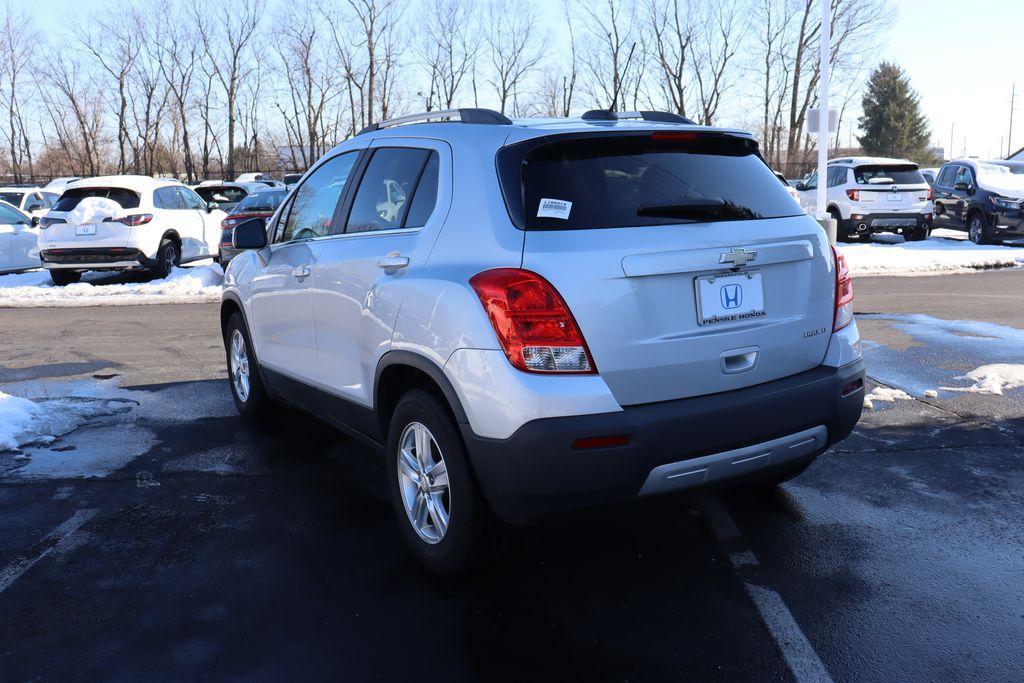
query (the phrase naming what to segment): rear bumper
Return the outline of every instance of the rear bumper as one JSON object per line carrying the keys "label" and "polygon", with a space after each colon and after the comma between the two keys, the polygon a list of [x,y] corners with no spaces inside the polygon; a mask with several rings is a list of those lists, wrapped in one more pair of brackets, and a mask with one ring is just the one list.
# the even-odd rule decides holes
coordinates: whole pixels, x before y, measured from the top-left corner
{"label": "rear bumper", "polygon": [[140,249],[130,248],[87,248],[45,249],[40,252],[43,268],[48,269],[69,269],[90,270],[146,268],[152,266],[152,262]]}
{"label": "rear bumper", "polygon": [[[625,408],[621,412],[541,419],[524,424],[509,439],[485,439],[474,434],[467,424],[461,427],[479,482],[496,515],[507,521],[522,522],[557,513],[635,499],[639,494],[656,493],[736,480],[754,473],[783,469],[809,461],[850,433],[862,414],[864,366],[860,359],[841,368],[822,366],[801,374],[736,391]],[[583,437],[629,435],[627,445],[591,450],[575,450],[572,443]],[[843,388],[861,379],[859,387],[842,395]]]}
{"label": "rear bumper", "polygon": [[851,233],[858,233],[865,234],[879,232],[894,232],[906,228],[926,227],[931,225],[931,214],[921,213],[871,213],[867,214],[855,214],[861,217],[841,220],[839,228]]}

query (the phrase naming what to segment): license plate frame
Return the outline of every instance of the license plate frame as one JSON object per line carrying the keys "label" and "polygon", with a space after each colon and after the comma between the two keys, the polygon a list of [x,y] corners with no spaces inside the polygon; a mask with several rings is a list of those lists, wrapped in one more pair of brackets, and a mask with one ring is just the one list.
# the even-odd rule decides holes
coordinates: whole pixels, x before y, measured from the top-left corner
{"label": "license plate frame", "polygon": [[94,224],[85,224],[81,225],[77,225],[75,228],[75,236],[95,236],[97,231],[97,226]]}
{"label": "license plate frame", "polygon": [[[766,317],[766,305],[762,272],[757,270],[709,274],[694,277],[694,291],[698,326],[702,327],[719,324]],[[739,285],[739,302],[733,307],[726,306],[736,298],[736,291],[731,286]],[[731,287],[727,292],[726,287]]]}

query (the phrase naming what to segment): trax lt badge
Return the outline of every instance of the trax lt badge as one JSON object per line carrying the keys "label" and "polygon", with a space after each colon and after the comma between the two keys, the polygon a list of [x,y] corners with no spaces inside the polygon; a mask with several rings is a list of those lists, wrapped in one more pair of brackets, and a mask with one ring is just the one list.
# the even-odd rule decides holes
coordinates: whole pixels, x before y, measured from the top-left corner
{"label": "trax lt badge", "polygon": [[741,247],[739,248],[733,248],[730,252],[725,252],[720,255],[720,263],[725,264],[731,264],[732,269],[737,269],[756,259],[757,251],[748,251]]}

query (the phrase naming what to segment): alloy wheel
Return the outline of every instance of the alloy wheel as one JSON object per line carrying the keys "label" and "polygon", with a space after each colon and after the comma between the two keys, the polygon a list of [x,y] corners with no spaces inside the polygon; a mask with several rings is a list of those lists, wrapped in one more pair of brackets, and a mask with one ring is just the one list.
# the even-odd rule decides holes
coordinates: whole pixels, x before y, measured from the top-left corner
{"label": "alloy wheel", "polygon": [[969,239],[976,244],[980,244],[982,235],[982,227],[980,219],[976,217],[971,219],[969,226]]}
{"label": "alloy wheel", "polygon": [[244,402],[248,400],[250,388],[250,367],[244,338],[240,330],[235,329],[232,334],[230,344],[230,368],[232,384],[240,401]]}
{"label": "alloy wheel", "polygon": [[433,435],[426,426],[418,422],[412,422],[405,427],[399,440],[397,458],[400,495],[410,523],[419,537],[428,544],[437,544],[443,539],[449,525],[451,503],[448,473],[441,449]]}

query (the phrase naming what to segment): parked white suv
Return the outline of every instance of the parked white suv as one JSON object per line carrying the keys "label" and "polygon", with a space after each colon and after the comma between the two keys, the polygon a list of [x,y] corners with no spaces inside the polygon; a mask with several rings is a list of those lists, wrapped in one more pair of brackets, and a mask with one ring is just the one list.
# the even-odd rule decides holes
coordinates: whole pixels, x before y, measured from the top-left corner
{"label": "parked white suv", "polygon": [[164,278],[175,265],[216,256],[221,232],[220,222],[226,214],[203,201],[194,191],[175,181],[125,175],[89,178],[70,184],[53,207],[40,222],[39,246],[43,267],[49,270],[54,284],[63,285],[78,281],[82,273],[89,270],[123,270],[148,269]]}
{"label": "parked white suv", "polygon": [[[933,196],[931,187],[914,163],[905,159],[869,157],[852,157],[829,160],[828,165],[826,212],[838,221],[838,240],[847,241],[858,236],[866,238],[877,232],[901,233],[908,241],[927,239],[933,220]],[[796,187],[802,204],[812,216],[817,212],[817,171]]]}
{"label": "parked white suv", "polygon": [[494,540],[495,518],[517,523],[564,511],[723,482],[777,483],[797,475],[830,446],[848,435],[862,412],[864,374],[848,270],[816,222],[805,214],[760,157],[756,141],[745,132],[700,127],[672,114],[589,112],[580,119],[512,121],[489,110],[459,109],[376,124],[332,150],[310,170],[270,220],[241,221],[233,232],[234,247],[245,249],[226,270],[221,313],[231,390],[241,415],[261,419],[278,398],[296,404],[386,453],[392,497],[403,535],[423,564],[441,573],[461,570],[485,554]]}

